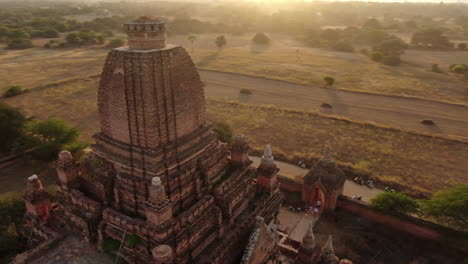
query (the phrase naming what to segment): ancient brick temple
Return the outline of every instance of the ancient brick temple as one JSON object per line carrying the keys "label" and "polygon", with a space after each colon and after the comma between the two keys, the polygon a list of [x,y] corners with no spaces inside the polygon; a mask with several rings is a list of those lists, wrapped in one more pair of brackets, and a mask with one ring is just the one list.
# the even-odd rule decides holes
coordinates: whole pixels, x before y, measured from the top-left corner
{"label": "ancient brick temple", "polygon": [[142,17],[124,25],[128,35],[129,47],[116,48],[109,52],[103,69],[98,95],[99,118],[101,131],[95,135],[96,143],[81,162],[77,162],[68,151],[60,153],[57,163],[59,204],[54,213],[55,218],[65,227],[81,233],[85,239],[100,246],[114,240],[122,245],[117,254],[130,263],[239,263],[252,231],[260,226],[257,216],[261,217],[263,226],[274,223],[283,198],[279,191],[276,175],[278,170],[274,164],[271,150],[268,146],[259,169],[253,168],[248,157],[249,148],[243,136],[238,136],[231,146],[221,143],[212,130],[212,125],[206,122],[203,85],[190,57],[183,47],[166,44],[166,29],[164,23],[157,19]]}

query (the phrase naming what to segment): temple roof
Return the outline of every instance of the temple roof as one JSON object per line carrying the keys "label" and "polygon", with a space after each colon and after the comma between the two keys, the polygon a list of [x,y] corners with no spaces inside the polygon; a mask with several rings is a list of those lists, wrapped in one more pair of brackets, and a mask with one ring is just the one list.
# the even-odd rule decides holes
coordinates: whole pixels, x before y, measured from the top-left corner
{"label": "temple roof", "polygon": [[341,169],[336,165],[336,163],[332,157],[330,148],[331,147],[327,146],[324,151],[322,157],[315,166],[303,177],[304,184],[310,186],[319,181],[323,184],[327,191],[336,190],[340,188],[344,185],[346,179],[345,175]]}

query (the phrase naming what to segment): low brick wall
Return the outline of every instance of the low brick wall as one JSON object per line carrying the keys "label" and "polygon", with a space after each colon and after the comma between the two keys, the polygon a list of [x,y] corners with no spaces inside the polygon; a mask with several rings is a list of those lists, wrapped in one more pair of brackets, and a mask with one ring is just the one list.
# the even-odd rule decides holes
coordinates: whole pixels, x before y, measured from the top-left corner
{"label": "low brick wall", "polygon": [[[364,202],[358,201],[346,196],[340,196],[337,202],[337,207],[347,211],[351,212],[369,220],[388,226],[392,228],[412,235],[421,238],[434,240],[443,242],[445,244],[458,249],[464,252],[468,252],[468,241],[465,239],[459,239],[462,236],[466,238],[466,233],[458,231],[423,220],[419,218],[408,216],[401,218],[379,212],[372,208]],[[452,237],[453,235],[459,238]]]}
{"label": "low brick wall", "polygon": [[280,184],[280,189],[284,191],[291,192],[296,192],[301,193],[302,191],[302,183],[298,182],[284,176],[282,176],[278,175],[277,179],[279,184]]}

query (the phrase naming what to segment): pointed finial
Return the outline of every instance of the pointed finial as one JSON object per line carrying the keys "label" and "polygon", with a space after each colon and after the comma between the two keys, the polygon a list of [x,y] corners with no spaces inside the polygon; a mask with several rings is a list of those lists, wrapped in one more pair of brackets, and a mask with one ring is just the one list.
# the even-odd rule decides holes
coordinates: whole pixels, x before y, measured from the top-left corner
{"label": "pointed finial", "polygon": [[332,156],[332,152],[331,148],[329,144],[326,144],[325,146],[321,160],[322,161],[330,163],[334,162],[334,160]]}
{"label": "pointed finial", "polygon": [[324,251],[325,257],[333,257],[335,255],[333,247],[332,239],[332,235],[329,235],[329,236],[326,243],[324,247]]}
{"label": "pointed finial", "polygon": [[264,154],[261,159],[261,163],[264,164],[273,164],[274,160],[274,157],[272,155],[271,145],[266,145],[264,152]]}
{"label": "pointed finial", "polygon": [[315,248],[315,237],[313,232],[314,222],[312,219],[309,223],[307,231],[303,239],[303,242],[302,247],[306,249],[310,249],[311,250]]}

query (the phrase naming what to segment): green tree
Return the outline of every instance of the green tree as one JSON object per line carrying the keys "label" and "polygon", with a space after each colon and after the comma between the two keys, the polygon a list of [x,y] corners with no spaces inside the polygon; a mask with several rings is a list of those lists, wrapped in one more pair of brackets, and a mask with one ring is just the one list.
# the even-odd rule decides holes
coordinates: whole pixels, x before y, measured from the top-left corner
{"label": "green tree", "polygon": [[372,19],[368,19],[363,25],[363,29],[368,30],[378,30],[383,28],[381,23],[376,19],[374,18],[370,18]]}
{"label": "green tree", "polygon": [[264,33],[256,33],[254,37],[252,38],[252,42],[259,45],[266,45],[270,44],[270,38]]}
{"label": "green tree", "polygon": [[404,51],[407,47],[406,43],[404,43],[401,39],[397,38],[392,38],[381,42],[372,49],[375,51],[379,51],[385,56],[399,56],[404,53]]}
{"label": "green tree", "polygon": [[468,228],[468,185],[458,185],[452,188],[435,193],[431,199],[426,201],[422,202],[422,211],[425,215],[436,218],[441,222],[445,222],[451,225],[461,227],[465,229]]}
{"label": "green tree", "polygon": [[36,121],[32,122],[27,125],[27,132],[31,140],[33,145],[39,147],[33,152],[36,158],[48,161],[50,160],[54,160],[60,151],[64,149],[68,149],[69,146],[73,146],[75,151],[85,148],[85,144],[81,145],[78,149],[76,148],[77,140],[79,136],[79,130],[75,127],[70,127],[64,120],[56,119],[49,119],[44,121]]}
{"label": "green tree", "polygon": [[5,97],[9,97],[16,96],[22,93],[23,91],[22,87],[19,85],[12,85],[14,86],[10,86],[4,93],[3,96]]}
{"label": "green tree", "polygon": [[194,35],[189,35],[187,39],[191,42],[192,52],[193,54],[194,52],[194,44],[197,39],[198,38]]}
{"label": "green tree", "polygon": [[20,111],[5,104],[0,102],[0,152],[7,153],[11,151],[13,147],[23,135],[23,128],[25,127],[27,119]]}
{"label": "green tree", "polygon": [[382,52],[378,51],[373,51],[371,54],[371,59],[377,62],[378,62],[382,61],[383,57],[383,56]]}
{"label": "green tree", "polygon": [[453,45],[449,42],[448,38],[442,35],[443,33],[441,29],[437,29],[432,28],[419,31],[414,33],[411,40],[411,43],[415,45],[423,45],[428,47],[437,48],[447,48],[452,46]]}
{"label": "green tree", "polygon": [[335,78],[331,76],[325,76],[324,79],[324,83],[325,81],[326,85],[331,86],[335,83]]}
{"label": "green tree", "polygon": [[218,49],[222,49],[227,43],[227,41],[224,35],[222,35],[218,36],[215,40],[215,43],[218,48]]}
{"label": "green tree", "polygon": [[25,204],[21,193],[17,192],[12,192],[8,193],[0,194],[0,263],[9,263],[10,258],[22,250],[21,238],[18,234],[22,227],[25,210]]}
{"label": "green tree", "polygon": [[232,143],[233,139],[233,132],[230,126],[226,123],[220,122],[216,122],[215,125],[214,131],[215,131],[220,141],[226,143]]}
{"label": "green tree", "polygon": [[110,48],[115,48],[123,46],[125,42],[121,39],[120,38],[116,38],[111,40],[110,41],[108,45],[106,46]]}
{"label": "green tree", "polygon": [[417,201],[406,195],[402,193],[396,192],[383,192],[378,195],[371,200],[371,207],[389,214],[403,215],[411,213],[415,213],[418,209],[419,206]]}
{"label": "green tree", "polygon": [[33,47],[32,42],[30,39],[18,38],[16,38],[9,41],[7,47],[10,49],[26,49],[31,48]]}
{"label": "green tree", "polygon": [[20,28],[21,29],[15,29],[9,30],[8,36],[12,39],[29,39],[30,37],[30,36],[25,30]]}

